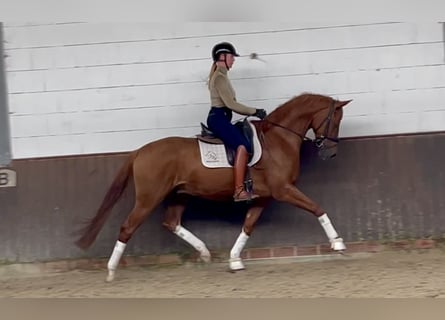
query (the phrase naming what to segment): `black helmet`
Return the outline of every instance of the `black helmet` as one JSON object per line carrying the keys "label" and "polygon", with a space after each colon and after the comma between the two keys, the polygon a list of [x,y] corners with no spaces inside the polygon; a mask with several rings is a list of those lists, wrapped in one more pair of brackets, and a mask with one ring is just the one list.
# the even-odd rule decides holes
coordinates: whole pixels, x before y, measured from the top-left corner
{"label": "black helmet", "polygon": [[235,47],[230,43],[226,42],[222,42],[215,45],[212,50],[212,57],[214,62],[218,61],[219,57],[220,54],[225,53],[229,53],[235,56],[239,56],[239,55],[236,51]]}

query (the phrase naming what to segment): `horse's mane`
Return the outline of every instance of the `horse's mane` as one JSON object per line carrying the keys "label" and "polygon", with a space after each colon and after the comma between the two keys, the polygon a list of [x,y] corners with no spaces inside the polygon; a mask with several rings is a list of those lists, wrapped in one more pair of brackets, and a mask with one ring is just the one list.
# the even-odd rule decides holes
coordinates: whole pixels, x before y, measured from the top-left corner
{"label": "horse's mane", "polygon": [[[328,102],[333,101],[331,97],[319,94],[305,92],[297,96],[295,96],[277,107],[272,113],[276,114],[279,117],[282,113],[287,113],[289,108],[297,108],[301,106],[306,106],[310,107],[313,105],[318,105],[322,102]],[[287,114],[283,114],[284,117]]]}

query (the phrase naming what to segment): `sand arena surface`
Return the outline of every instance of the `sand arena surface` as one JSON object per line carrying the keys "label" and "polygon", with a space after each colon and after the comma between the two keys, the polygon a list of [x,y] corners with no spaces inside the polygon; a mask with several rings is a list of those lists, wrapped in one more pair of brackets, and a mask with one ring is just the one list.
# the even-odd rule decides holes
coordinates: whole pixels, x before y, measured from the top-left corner
{"label": "sand arena surface", "polygon": [[378,253],[319,261],[284,260],[278,261],[274,260],[259,262],[245,261],[246,270],[235,273],[227,272],[227,264],[216,263],[207,265],[192,264],[168,266],[132,267],[118,269],[115,281],[111,283],[105,283],[106,270],[96,270],[92,271],[80,270],[52,274],[10,275],[3,273],[0,279],[0,297],[97,297],[104,298],[137,297],[141,298],[208,297],[373,297],[420,297],[445,298],[445,250],[441,248],[408,252],[402,251],[385,251]]}

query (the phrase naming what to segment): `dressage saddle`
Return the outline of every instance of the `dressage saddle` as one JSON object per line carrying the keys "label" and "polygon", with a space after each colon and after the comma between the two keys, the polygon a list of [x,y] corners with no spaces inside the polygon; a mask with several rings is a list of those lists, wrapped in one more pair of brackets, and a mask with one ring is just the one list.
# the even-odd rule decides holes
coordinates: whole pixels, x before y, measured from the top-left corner
{"label": "dressage saddle", "polygon": [[[236,150],[225,145],[223,141],[215,136],[215,135],[206,125],[201,122],[201,133],[195,136],[200,140],[207,143],[214,144],[224,144],[226,152],[228,161],[233,167],[236,153]],[[235,128],[240,131],[247,140],[249,144],[250,149],[253,152],[248,154],[248,161],[251,161],[252,157],[254,153],[253,135],[253,131],[246,117],[244,120],[240,120],[234,123]]]}

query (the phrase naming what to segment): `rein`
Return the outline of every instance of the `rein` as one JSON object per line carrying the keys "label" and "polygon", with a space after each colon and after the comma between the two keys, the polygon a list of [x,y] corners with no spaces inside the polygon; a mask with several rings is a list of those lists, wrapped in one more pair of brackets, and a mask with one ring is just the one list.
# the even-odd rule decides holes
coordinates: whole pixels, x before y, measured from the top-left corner
{"label": "rein", "polygon": [[329,110],[328,116],[324,119],[320,125],[313,131],[315,132],[319,129],[326,123],[325,129],[323,135],[319,136],[314,139],[312,139],[293,130],[278,123],[273,122],[267,119],[267,117],[262,121],[270,123],[270,124],[288,131],[297,136],[303,141],[309,141],[314,142],[317,148],[323,148],[325,140],[329,140],[336,143],[340,142],[338,138],[333,138],[328,136],[331,123],[335,110],[335,101],[333,100]]}
{"label": "rein", "polygon": [[292,133],[297,136],[302,140],[308,140],[313,141],[313,140],[295,131],[280,124],[270,121],[265,118],[265,119],[262,120],[265,122],[271,123],[270,124],[286,130]]}

